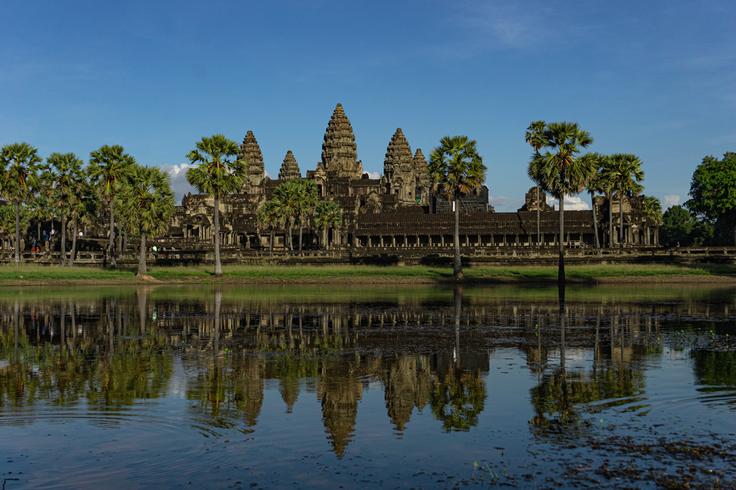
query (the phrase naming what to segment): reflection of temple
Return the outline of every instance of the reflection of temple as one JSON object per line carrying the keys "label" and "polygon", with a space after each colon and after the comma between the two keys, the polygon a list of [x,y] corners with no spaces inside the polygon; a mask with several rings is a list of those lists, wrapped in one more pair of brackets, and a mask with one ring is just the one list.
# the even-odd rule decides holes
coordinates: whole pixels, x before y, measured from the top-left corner
{"label": "reflection of temple", "polygon": [[[414,152],[401,128],[396,129],[388,144],[383,165],[383,176],[374,178],[363,171],[352,127],[340,103],[329,120],[323,141],[321,159],[305,176],[316,184],[320,198],[338,203],[343,211],[343,223],[331,230],[328,239],[334,249],[350,249],[361,252],[377,249],[420,253],[451,246],[454,221],[450,204],[431,190],[426,159],[420,148]],[[517,212],[495,212],[489,204],[488,189],[484,186],[475,193],[461,197],[461,243],[467,252],[491,247],[551,245],[558,240],[558,213],[546,204],[546,196],[535,186],[527,193],[524,206]],[[225,252],[239,253],[268,247],[270,233],[259,226],[256,217],[257,210],[282,182],[303,177],[293,152],[287,151],[276,179],[266,177],[263,155],[253,132],[248,131],[240,148],[239,158],[247,164],[247,177],[241,192],[221,199],[221,230]],[[186,195],[170,226],[169,241],[174,248],[185,243],[208,247],[212,238],[212,199],[206,195]],[[624,225],[629,244],[654,246],[657,242],[658,228],[643,217],[639,200],[625,201]],[[584,247],[594,243],[591,211],[567,211],[565,240],[573,247]],[[605,225],[607,205],[604,198],[597,198],[596,206]],[[275,237],[276,249],[286,247],[285,230],[279,230]],[[307,233],[306,248],[316,247],[317,237]],[[537,236],[537,218],[539,209],[541,236]],[[607,227],[602,226],[599,233],[605,238]],[[614,202],[614,219],[618,220],[617,207]]]}
{"label": "reflection of temple", "polygon": [[[98,408],[131,406],[140,400],[164,396],[174,384],[181,384],[182,393],[193,402],[188,408],[201,426],[251,428],[260,425],[266,390],[279,391],[285,412],[298,412],[298,404],[319,402],[326,438],[337,456],[346,454],[355,435],[360,405],[368,383],[382,385],[387,418],[398,436],[410,429],[417,410],[433,416],[442,430],[473,430],[487,405],[486,379],[493,353],[500,349],[515,349],[539,379],[531,394],[534,431],[577,420],[583,406],[601,399],[627,404],[644,390],[644,357],[661,355],[663,320],[679,314],[707,318],[730,315],[727,304],[722,312],[706,302],[694,301],[648,306],[632,302],[582,302],[568,305],[566,336],[560,329],[558,306],[553,300],[513,301],[465,291],[461,312],[455,309],[451,294],[394,299],[363,297],[358,301],[287,299],[236,297],[213,302],[211,296],[176,301],[142,290],[138,295],[121,293],[95,299],[28,303],[0,302],[0,362],[0,399],[0,410],[46,402],[69,407],[84,401]],[[694,353],[696,377],[710,384],[736,385],[732,375],[712,367],[724,360],[712,353]],[[187,378],[173,383],[173,364],[180,356]],[[564,351],[568,362],[564,365],[558,361]],[[456,338],[454,327],[457,319],[461,330]],[[736,364],[731,354],[729,367]],[[148,319],[145,329],[140,319]]]}

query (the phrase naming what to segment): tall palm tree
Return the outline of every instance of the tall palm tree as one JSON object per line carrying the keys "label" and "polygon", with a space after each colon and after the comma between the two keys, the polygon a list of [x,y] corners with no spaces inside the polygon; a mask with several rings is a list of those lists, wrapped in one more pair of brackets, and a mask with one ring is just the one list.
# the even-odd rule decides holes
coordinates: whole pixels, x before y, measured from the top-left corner
{"label": "tall palm tree", "polygon": [[120,184],[129,174],[136,163],[134,158],[125,152],[124,148],[119,145],[105,145],[91,152],[88,171],[92,183],[107,206],[109,214],[109,232],[108,245],[106,249],[106,257],[112,267],[116,267],[115,238],[115,216],[114,212],[115,200]]}
{"label": "tall palm tree", "polygon": [[599,227],[599,222],[597,214],[597,210],[595,204],[595,193],[602,192],[600,178],[606,157],[597,153],[588,153],[580,157],[581,163],[584,165],[587,176],[585,186],[590,196],[591,202],[591,207],[593,215],[594,243],[596,250],[600,250]]}
{"label": "tall palm tree", "polygon": [[[544,147],[546,142],[545,131],[546,123],[542,120],[538,120],[530,123],[525,133],[525,141],[533,148],[535,157],[539,155],[539,151]],[[537,243],[541,245],[540,219],[541,197],[540,195],[543,191],[540,184],[540,176],[532,174],[530,165],[529,177],[535,182],[535,199],[537,200],[536,219],[536,233]]]}
{"label": "tall palm tree", "polygon": [[147,272],[147,247],[146,240],[148,236],[152,238],[166,230],[175,209],[174,195],[170,185],[168,175],[160,169],[151,167],[135,166],[122,188],[120,194],[121,213],[125,224],[131,234],[139,236],[140,244],[137,276],[144,276]]}
{"label": "tall palm tree", "polygon": [[433,188],[442,194],[452,203],[454,212],[454,257],[453,274],[456,281],[461,281],[463,276],[460,249],[459,226],[459,216],[460,200],[462,196],[477,190],[484,184],[486,168],[477,150],[477,142],[466,136],[445,136],[440,141],[440,145],[432,151],[428,167]]}
{"label": "tall palm tree", "polygon": [[29,199],[38,180],[38,174],[39,164],[42,160],[39,156],[36,148],[26,143],[14,143],[4,146],[0,152],[0,163],[1,167],[0,182],[0,193],[13,204],[15,212],[15,237],[14,252],[16,265],[20,263],[21,207]]}
{"label": "tall palm tree", "polygon": [[314,221],[317,226],[321,228],[322,233],[321,244],[325,250],[329,249],[329,243],[328,238],[329,228],[340,224],[342,220],[342,211],[339,205],[332,201],[320,201],[317,205],[315,210]]}
{"label": "tall palm tree", "polygon": [[99,212],[100,204],[96,194],[88,178],[88,168],[83,174],[82,180],[76,182],[76,186],[72,193],[70,205],[70,217],[72,225],[72,242],[71,251],[69,259],[69,265],[73,265],[76,258],[77,248],[77,242],[79,235],[79,225],[93,225]]}
{"label": "tall palm tree", "polygon": [[302,245],[302,237],[303,229],[306,225],[313,212],[317,202],[317,188],[313,181],[303,179],[287,181],[277,187],[274,193],[274,198],[278,201],[279,205],[278,209],[282,212],[286,224],[289,250],[293,250],[292,238],[293,232],[293,227],[297,224],[299,231],[299,250],[301,253]]}
{"label": "tall palm tree", "polygon": [[61,265],[67,265],[66,244],[68,220],[79,197],[80,183],[84,180],[83,163],[74,153],[52,153],[47,159],[47,165],[46,169],[51,181],[51,185],[54,204],[60,215],[61,227]]}
{"label": "tall palm tree", "polygon": [[299,252],[301,253],[303,249],[303,231],[305,227],[309,226],[309,222],[313,218],[318,202],[318,193],[316,184],[311,180],[303,179],[299,179],[297,188],[298,190],[298,203],[297,214],[299,237]]}
{"label": "tall palm tree", "polygon": [[544,148],[550,149],[532,158],[529,174],[539,176],[544,190],[552,194],[559,201],[559,230],[558,283],[561,293],[564,292],[565,279],[564,200],[566,195],[577,194],[584,188],[587,175],[584,165],[577,156],[581,149],[590,145],[593,140],[589,133],[579,128],[576,123],[564,122],[548,123],[544,132],[545,140]]}
{"label": "tall palm tree", "polygon": [[188,170],[186,175],[188,182],[200,192],[212,195],[214,200],[214,237],[215,259],[215,276],[222,276],[222,268],[220,256],[220,238],[219,203],[221,198],[240,189],[244,181],[245,169],[244,163],[237,160],[238,145],[221,134],[217,134],[209,137],[203,137],[196,145],[196,149],[189,152],[187,156],[191,163],[199,165]]}
{"label": "tall palm tree", "polygon": [[638,194],[642,189],[641,182],[644,177],[641,160],[635,155],[631,154],[615,154],[610,156],[610,162],[607,168],[607,177],[613,184],[619,203],[619,245],[622,249],[625,245],[623,211],[623,203],[624,197]]}
{"label": "tall palm tree", "polygon": [[613,212],[612,207],[613,195],[615,191],[615,183],[612,178],[610,170],[612,160],[609,156],[605,156],[596,179],[596,183],[599,191],[605,196],[608,210],[608,237],[607,248],[613,248]]}

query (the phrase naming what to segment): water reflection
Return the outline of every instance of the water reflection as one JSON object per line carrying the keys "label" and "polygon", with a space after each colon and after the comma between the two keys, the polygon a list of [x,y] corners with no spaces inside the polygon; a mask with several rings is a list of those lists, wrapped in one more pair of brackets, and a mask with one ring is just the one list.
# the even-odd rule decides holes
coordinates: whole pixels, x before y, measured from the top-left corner
{"label": "water reflection", "polygon": [[[270,389],[280,395],[284,412],[295,414],[298,400],[311,399],[319,403],[324,431],[334,454],[342,458],[355,436],[361,401],[368,389],[382,388],[386,417],[400,438],[418,412],[431,414],[442,432],[472,431],[493,399],[487,380],[495,351],[512,348],[525,362],[529,376],[535,380],[527,398],[533,413],[529,423],[533,437],[545,438],[577,425],[583,415],[617,406],[646,414],[646,370],[662,355],[671,324],[698,329],[695,319],[707,319],[711,324],[733,323],[733,294],[729,291],[704,299],[696,295],[671,301],[651,300],[610,301],[605,295],[570,301],[561,309],[553,297],[517,297],[458,287],[450,291],[421,291],[410,294],[358,291],[351,295],[309,295],[300,290],[279,295],[236,290],[144,288],[119,291],[87,291],[71,297],[56,292],[46,297],[16,297],[0,301],[0,425],[32,424],[38,418],[85,416],[101,424],[121,424],[139,402],[183,395],[188,401],[188,425],[201,432],[235,428],[246,434],[258,429],[264,406],[264,396]],[[702,391],[733,405],[736,386],[736,359],[733,352],[692,349],[693,369]]]}

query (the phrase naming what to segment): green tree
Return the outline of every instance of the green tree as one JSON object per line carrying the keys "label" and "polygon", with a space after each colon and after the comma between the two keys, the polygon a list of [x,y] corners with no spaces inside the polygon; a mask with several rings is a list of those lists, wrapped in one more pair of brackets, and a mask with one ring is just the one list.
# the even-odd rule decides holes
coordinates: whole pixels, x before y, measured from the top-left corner
{"label": "green tree", "polygon": [[72,265],[76,259],[77,249],[77,241],[79,237],[79,225],[92,226],[97,222],[97,218],[101,206],[93,187],[90,182],[88,176],[88,168],[83,173],[83,178],[79,181],[74,182],[76,186],[72,194],[70,200],[70,216],[72,231],[72,243],[69,264]]}
{"label": "green tree", "polygon": [[214,224],[215,276],[222,276],[222,268],[220,254],[220,220],[219,204],[222,197],[237,191],[242,187],[245,173],[245,165],[237,159],[238,145],[221,134],[217,134],[209,137],[204,137],[196,144],[196,148],[188,153],[187,158],[197,166],[189,169],[186,175],[188,182],[200,192],[212,195],[214,202]]}
{"label": "green tree", "polygon": [[636,195],[641,192],[642,188],[640,183],[644,177],[641,160],[635,155],[631,154],[614,154],[610,156],[609,165],[606,166],[607,177],[613,184],[619,204],[619,244],[622,249],[624,247],[626,240],[624,233],[624,215],[623,211],[624,199]]}
{"label": "green tree", "polygon": [[321,245],[325,250],[329,249],[329,241],[328,236],[330,228],[339,225],[342,221],[342,211],[339,205],[332,201],[320,201],[316,206],[314,218],[315,223],[321,230]]}
{"label": "green tree", "polygon": [[[539,120],[530,123],[525,133],[525,141],[533,148],[535,157],[538,157],[540,150],[544,147],[546,142],[545,133],[545,129],[546,125],[545,121]],[[541,245],[540,218],[540,202],[545,202],[546,199],[542,200],[540,194],[544,192],[540,184],[540,180],[542,176],[533,174],[531,165],[528,167],[529,176],[535,184],[535,198],[538,203],[536,213],[536,233],[537,243]]]}
{"label": "green tree", "polygon": [[167,174],[158,168],[136,166],[131,172],[120,193],[120,199],[122,220],[131,235],[138,236],[140,241],[138,268],[137,276],[143,276],[147,271],[147,265],[146,261],[147,253],[147,236],[153,238],[167,229],[175,209],[174,193],[171,189]]}
{"label": "green tree", "polygon": [[68,221],[78,200],[81,183],[84,179],[83,162],[73,153],[52,153],[47,159],[47,165],[46,170],[50,178],[54,207],[59,214],[61,223],[61,264],[66,266],[67,262],[66,248]]}
{"label": "green tree", "polygon": [[661,244],[668,247],[698,245],[702,245],[710,240],[713,235],[713,224],[706,222],[698,221],[694,215],[684,207],[676,204],[665,211],[662,218],[661,235]]}
{"label": "green tree", "polygon": [[544,132],[545,140],[544,146],[548,151],[533,156],[530,166],[529,174],[537,176],[543,189],[559,200],[559,233],[558,284],[561,288],[565,285],[564,248],[564,200],[566,195],[576,194],[582,191],[588,177],[588,172],[586,166],[577,156],[581,149],[590,145],[594,141],[587,131],[580,129],[576,123],[564,122],[555,122],[547,124]]}
{"label": "green tree", "polygon": [[15,207],[15,241],[14,248],[16,265],[20,263],[21,215],[21,207],[28,202],[33,192],[33,188],[37,185],[39,165],[42,160],[39,156],[36,148],[26,143],[14,143],[4,146],[0,152],[0,163],[2,167],[0,177],[0,190],[2,194]]}
{"label": "green tree", "polygon": [[[658,226],[662,224],[663,216],[661,204],[657,198],[653,196],[642,196],[642,210],[648,226]],[[647,244],[650,244],[650,228],[648,227],[647,230]]]}
{"label": "green tree", "polygon": [[481,188],[485,179],[486,168],[477,150],[477,142],[466,136],[445,136],[440,141],[440,145],[432,151],[428,167],[431,181],[434,189],[445,196],[453,204],[454,218],[454,258],[453,273],[456,281],[460,281],[463,277],[460,250],[459,223],[460,201],[461,197]]}
{"label": "green tree", "polygon": [[736,152],[729,152],[724,154],[722,160],[712,156],[706,156],[693,174],[691,182],[690,193],[691,199],[684,204],[693,212],[711,222],[715,222],[720,229],[729,226],[733,234],[733,242],[736,246]]}
{"label": "green tree", "polygon": [[115,238],[115,216],[114,212],[116,195],[122,182],[126,179],[136,163],[134,158],[125,152],[124,148],[119,145],[105,145],[90,153],[89,174],[91,181],[98,192],[100,197],[107,206],[109,215],[109,234],[108,245],[106,249],[106,256],[111,266],[116,267]]}

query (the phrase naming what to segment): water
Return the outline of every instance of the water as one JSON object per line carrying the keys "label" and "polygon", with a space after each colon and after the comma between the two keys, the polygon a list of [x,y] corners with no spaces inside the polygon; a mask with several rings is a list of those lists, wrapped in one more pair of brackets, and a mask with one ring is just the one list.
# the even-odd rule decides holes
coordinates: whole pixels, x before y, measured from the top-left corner
{"label": "water", "polygon": [[568,290],[566,313],[561,317],[554,288],[413,288],[409,289],[185,287],[0,290],[0,478],[6,488],[271,487],[445,487],[507,485],[522,487],[651,487],[689,484],[735,486],[736,477],[736,289],[599,287]]}

